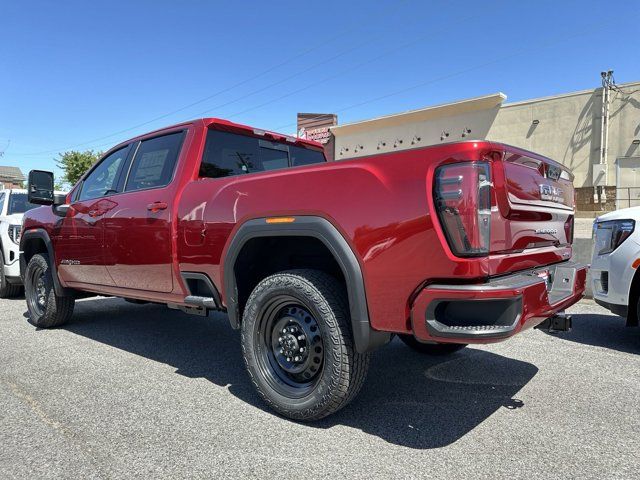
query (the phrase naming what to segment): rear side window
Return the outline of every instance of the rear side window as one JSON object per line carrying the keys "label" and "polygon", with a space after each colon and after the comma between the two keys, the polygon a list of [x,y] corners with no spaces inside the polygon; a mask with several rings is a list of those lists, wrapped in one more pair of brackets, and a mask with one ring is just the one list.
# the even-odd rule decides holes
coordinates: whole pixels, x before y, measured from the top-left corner
{"label": "rear side window", "polygon": [[0,193],[0,215],[2,215],[4,207],[5,199],[5,195],[4,193]]}
{"label": "rear side window", "polygon": [[300,166],[313,164],[325,162],[325,160],[323,152],[308,149],[296,146],[290,146],[289,149],[291,160],[292,166]]}
{"label": "rear side window", "polygon": [[125,191],[131,191],[162,187],[168,185],[171,181],[184,136],[184,131],[142,141],[136,153],[129,173]]}
{"label": "rear side window", "polygon": [[324,154],[320,151],[308,150],[304,148],[243,135],[215,130],[210,130],[207,135],[206,143],[200,170],[200,177],[216,178],[285,168],[291,166],[299,166],[325,162]]}

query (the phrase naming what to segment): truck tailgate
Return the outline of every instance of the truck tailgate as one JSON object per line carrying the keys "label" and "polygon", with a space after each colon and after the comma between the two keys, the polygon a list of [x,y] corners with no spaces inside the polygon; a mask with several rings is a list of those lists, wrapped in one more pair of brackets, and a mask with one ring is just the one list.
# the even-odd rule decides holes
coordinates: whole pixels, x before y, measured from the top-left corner
{"label": "truck tailgate", "polygon": [[496,197],[496,207],[492,208],[492,223],[491,254],[497,254],[519,252],[542,247],[564,247],[572,243],[573,231],[574,200],[573,175],[559,163],[541,156],[512,147],[505,147],[500,160],[493,163],[494,182]]}

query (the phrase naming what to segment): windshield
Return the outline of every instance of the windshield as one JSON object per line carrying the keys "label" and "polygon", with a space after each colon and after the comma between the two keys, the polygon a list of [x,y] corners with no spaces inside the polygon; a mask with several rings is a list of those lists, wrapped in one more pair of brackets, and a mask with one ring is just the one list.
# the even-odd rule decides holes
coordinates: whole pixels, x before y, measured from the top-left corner
{"label": "windshield", "polygon": [[28,202],[26,193],[12,193],[9,197],[8,211],[8,215],[17,214],[21,214],[26,212],[39,206]]}

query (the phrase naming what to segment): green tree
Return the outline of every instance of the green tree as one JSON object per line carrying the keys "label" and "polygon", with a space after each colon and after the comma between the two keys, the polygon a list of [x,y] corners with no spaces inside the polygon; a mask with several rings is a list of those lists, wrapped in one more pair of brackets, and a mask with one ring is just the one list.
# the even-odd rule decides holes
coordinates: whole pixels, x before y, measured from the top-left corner
{"label": "green tree", "polygon": [[59,154],[59,158],[55,160],[59,168],[63,170],[64,174],[62,179],[62,184],[65,184],[70,187],[76,184],[80,178],[101,156],[103,152],[95,152],[92,150],[87,150],[82,152],[78,151],[69,151]]}

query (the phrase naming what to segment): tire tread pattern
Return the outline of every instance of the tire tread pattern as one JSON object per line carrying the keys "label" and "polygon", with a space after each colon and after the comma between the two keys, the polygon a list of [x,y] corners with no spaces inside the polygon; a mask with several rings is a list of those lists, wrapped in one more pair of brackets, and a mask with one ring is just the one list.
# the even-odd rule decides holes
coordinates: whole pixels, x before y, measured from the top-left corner
{"label": "tire tread pattern", "polygon": [[[369,364],[369,354],[360,354],[355,349],[350,326],[348,304],[344,290],[334,278],[321,271],[305,269],[280,272],[265,278],[255,287],[246,304],[241,329],[243,355],[252,383],[265,402],[278,413],[295,420],[311,421],[318,420],[336,412],[351,402],[360,390],[365,380]],[[306,298],[322,315],[322,322],[330,337],[330,345],[325,344],[325,352],[336,360],[327,385],[323,378],[315,388],[319,395],[313,406],[302,410],[275,400],[266,387],[257,377],[259,373],[249,349],[254,348],[252,339],[258,308],[257,298],[270,290],[279,288],[293,289]]]}

